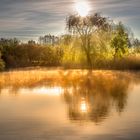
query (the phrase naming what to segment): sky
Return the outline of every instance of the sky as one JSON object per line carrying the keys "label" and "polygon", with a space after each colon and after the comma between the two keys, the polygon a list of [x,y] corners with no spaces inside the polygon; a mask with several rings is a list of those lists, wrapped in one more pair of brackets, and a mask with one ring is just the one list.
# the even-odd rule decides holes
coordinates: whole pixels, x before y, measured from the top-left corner
{"label": "sky", "polygon": [[97,12],[99,12],[104,16],[108,17],[116,22],[121,21],[129,28],[133,31],[135,36],[140,39],[140,0],[0,0],[0,37],[11,38],[15,37],[23,41],[32,40],[30,39],[37,40],[39,36],[43,36],[47,34],[61,35],[62,34],[66,33],[65,22],[68,15],[73,13],[76,12],[75,4],[80,1],[84,1],[88,3],[90,7],[90,14]]}

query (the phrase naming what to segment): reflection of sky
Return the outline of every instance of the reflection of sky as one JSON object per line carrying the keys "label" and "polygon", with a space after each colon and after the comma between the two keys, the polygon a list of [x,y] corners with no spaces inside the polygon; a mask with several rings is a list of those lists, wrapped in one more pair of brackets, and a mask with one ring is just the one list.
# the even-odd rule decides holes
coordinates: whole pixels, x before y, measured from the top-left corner
{"label": "reflection of sky", "polygon": [[[19,95],[20,93],[20,95],[23,94],[27,94],[28,96],[29,92],[31,94],[41,95],[56,96],[60,96],[64,91],[62,87],[56,87],[58,86],[52,87],[48,87],[44,86],[42,87],[37,87],[32,89],[26,88],[21,88],[17,91]],[[2,89],[1,92],[2,95],[3,93],[6,94],[7,92],[7,94],[12,92],[12,89],[10,88],[5,88],[7,89]]]}
{"label": "reflection of sky", "polygon": [[20,94],[24,93],[22,94],[28,93],[37,94],[41,95],[42,94],[50,96],[58,96],[62,94],[63,93],[63,89],[60,87],[39,87],[37,88],[31,89],[27,89],[25,88],[20,90],[19,92]]}
{"label": "reflection of sky", "polygon": [[[93,140],[91,139],[98,140],[102,139],[105,140],[120,140],[125,139],[134,140],[140,138],[139,131],[140,125],[139,127],[140,121],[139,122],[140,115],[139,111],[140,101],[139,103],[140,95],[139,93],[140,89],[140,85],[135,85],[133,89],[130,93],[127,110],[122,114],[118,115],[113,109],[110,117],[101,124],[97,125],[91,122],[80,122],[76,124],[69,121],[68,119],[66,106],[63,102],[58,96],[54,97],[47,96],[40,94],[30,93],[22,94],[19,93],[17,96],[13,96],[7,89],[3,90],[0,97],[0,139],[4,140],[9,139],[19,140],[20,139],[28,139],[32,140],[37,138],[38,139],[46,139],[55,140],[59,139],[63,140],[67,139],[80,140]],[[34,91],[34,89],[27,91],[27,89],[24,91],[20,90],[24,93],[25,92]],[[85,100],[83,98],[81,103],[86,104]],[[9,96],[5,96],[5,93],[9,93]],[[40,91],[44,91],[41,87]],[[85,105],[82,106],[85,108]]]}
{"label": "reflection of sky", "polygon": [[[0,36],[3,37],[14,37],[14,36],[24,40],[31,39],[37,39],[38,36],[50,33],[55,34],[57,34],[64,33],[65,27],[65,18],[69,13],[74,12],[74,2],[77,0],[0,0]],[[140,32],[139,28],[140,22],[140,1],[138,0],[87,0],[89,3],[94,12],[96,11],[101,13],[116,20],[116,21],[120,20],[128,26],[132,28],[137,37],[140,37]]]}

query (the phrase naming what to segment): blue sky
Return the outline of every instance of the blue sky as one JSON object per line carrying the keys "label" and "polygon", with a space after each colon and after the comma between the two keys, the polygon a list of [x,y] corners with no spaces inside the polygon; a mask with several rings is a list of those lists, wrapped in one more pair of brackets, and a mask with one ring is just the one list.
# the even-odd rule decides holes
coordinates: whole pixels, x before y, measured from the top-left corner
{"label": "blue sky", "polygon": [[[75,12],[75,3],[81,1],[79,0],[0,0],[0,37],[5,37],[9,38],[12,37],[16,37],[24,41],[28,40],[33,39],[37,40],[38,37],[42,35],[49,34],[56,34],[60,35],[64,33],[65,33],[65,22],[66,16],[70,14],[71,13]],[[137,38],[138,37],[140,40],[140,0],[83,0],[88,2],[91,8],[91,13],[98,12],[102,13],[102,15],[109,17],[117,22],[117,21],[121,21],[126,25],[131,28]]]}

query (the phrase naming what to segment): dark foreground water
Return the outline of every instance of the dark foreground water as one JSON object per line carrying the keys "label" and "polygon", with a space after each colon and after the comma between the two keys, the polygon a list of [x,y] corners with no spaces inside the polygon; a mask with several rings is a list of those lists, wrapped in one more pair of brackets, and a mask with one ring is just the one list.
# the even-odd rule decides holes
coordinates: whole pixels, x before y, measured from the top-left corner
{"label": "dark foreground water", "polygon": [[140,73],[135,74],[127,73],[120,72],[116,74],[116,72],[107,72],[103,74],[100,71],[100,74],[96,75],[87,74],[83,76],[76,77],[76,75],[64,74],[64,77],[58,80],[53,81],[43,81],[40,85],[40,83],[33,86],[13,87],[6,87],[1,88],[0,95],[0,140],[140,140]]}

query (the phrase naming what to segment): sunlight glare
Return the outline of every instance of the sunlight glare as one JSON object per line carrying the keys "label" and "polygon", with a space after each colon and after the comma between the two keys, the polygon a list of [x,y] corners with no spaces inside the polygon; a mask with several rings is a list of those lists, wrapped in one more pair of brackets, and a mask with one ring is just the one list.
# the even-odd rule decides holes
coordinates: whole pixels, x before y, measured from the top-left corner
{"label": "sunlight glare", "polygon": [[90,8],[87,2],[83,1],[81,2],[77,2],[75,5],[76,10],[81,17],[83,17],[87,16],[90,10]]}
{"label": "sunlight glare", "polygon": [[83,100],[82,102],[81,100],[80,108],[81,112],[85,113],[86,111],[87,113],[88,106],[87,108],[87,104],[85,100]]}

